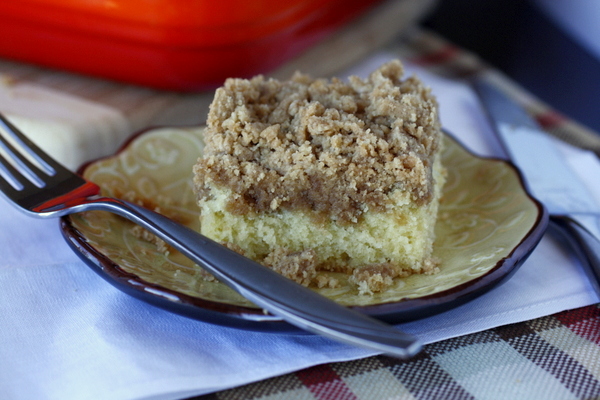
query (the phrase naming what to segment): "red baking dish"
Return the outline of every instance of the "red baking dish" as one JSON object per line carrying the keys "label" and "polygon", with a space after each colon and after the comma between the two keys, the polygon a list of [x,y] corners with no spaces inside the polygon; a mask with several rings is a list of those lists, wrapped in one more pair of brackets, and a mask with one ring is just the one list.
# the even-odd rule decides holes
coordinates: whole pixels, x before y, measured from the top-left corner
{"label": "red baking dish", "polygon": [[196,91],[220,85],[227,76],[245,77],[267,72],[287,61],[362,13],[380,0],[180,0],[21,0],[0,2],[0,56],[6,58],[157,88],[182,91]]}

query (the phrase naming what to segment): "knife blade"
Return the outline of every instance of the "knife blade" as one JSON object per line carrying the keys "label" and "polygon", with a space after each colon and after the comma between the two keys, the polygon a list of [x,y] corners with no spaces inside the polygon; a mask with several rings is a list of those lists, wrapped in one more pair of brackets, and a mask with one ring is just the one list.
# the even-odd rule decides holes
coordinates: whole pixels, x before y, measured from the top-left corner
{"label": "knife blade", "polygon": [[552,228],[568,241],[581,258],[597,293],[600,293],[600,216],[600,207],[586,187],[564,159],[551,138],[523,108],[496,85],[484,77],[474,80],[473,86],[485,109],[496,133],[508,156],[524,176],[526,185],[534,197],[541,201],[549,211]]}

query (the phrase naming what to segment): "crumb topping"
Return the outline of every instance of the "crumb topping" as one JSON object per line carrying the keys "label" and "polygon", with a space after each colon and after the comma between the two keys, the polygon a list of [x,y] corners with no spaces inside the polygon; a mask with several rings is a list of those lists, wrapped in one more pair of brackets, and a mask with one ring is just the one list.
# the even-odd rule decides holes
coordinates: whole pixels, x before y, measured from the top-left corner
{"label": "crumb topping", "polygon": [[408,277],[409,273],[403,273],[392,266],[388,264],[379,264],[377,265],[370,265],[353,271],[350,281],[354,282],[358,287],[360,294],[373,294],[373,292],[381,292],[393,284],[393,279],[400,275]]}
{"label": "crumb topping", "polygon": [[317,258],[316,254],[311,248],[300,252],[290,252],[285,249],[279,248],[270,253],[263,261],[264,265],[286,277],[304,286],[309,286],[313,280],[317,275],[316,267],[317,263]]}
{"label": "crumb topping", "polygon": [[365,80],[350,76],[348,83],[336,78],[330,80],[315,79],[297,72],[289,81],[284,82],[259,76],[250,80],[228,79],[223,87],[217,90],[208,117],[204,154],[195,167],[195,186],[200,199],[210,196],[210,185],[226,187],[236,194],[229,202],[227,211],[238,214],[289,209],[310,210],[344,224],[356,223],[361,214],[369,209],[383,211],[391,201],[390,194],[398,189],[408,192],[418,206],[429,202],[433,196],[432,157],[439,145],[441,135],[436,101],[428,89],[414,76],[402,81],[403,67],[399,61],[392,61],[379,68]]}

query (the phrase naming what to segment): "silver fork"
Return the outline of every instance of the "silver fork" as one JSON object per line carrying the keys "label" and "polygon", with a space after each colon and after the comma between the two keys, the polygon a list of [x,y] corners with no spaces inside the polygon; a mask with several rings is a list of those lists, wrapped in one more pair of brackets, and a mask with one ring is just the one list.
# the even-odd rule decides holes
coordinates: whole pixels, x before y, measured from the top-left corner
{"label": "silver fork", "polygon": [[31,216],[44,218],[57,217],[90,210],[103,210],[117,214],[149,230],[252,302],[300,328],[349,344],[367,348],[400,358],[407,358],[420,352],[421,345],[416,338],[376,319],[342,306],[219,244],[161,215],[137,205],[119,199],[100,196],[100,187],[66,169],[42,151],[0,113],[0,145],[5,155],[0,154],[0,191],[12,204]]}

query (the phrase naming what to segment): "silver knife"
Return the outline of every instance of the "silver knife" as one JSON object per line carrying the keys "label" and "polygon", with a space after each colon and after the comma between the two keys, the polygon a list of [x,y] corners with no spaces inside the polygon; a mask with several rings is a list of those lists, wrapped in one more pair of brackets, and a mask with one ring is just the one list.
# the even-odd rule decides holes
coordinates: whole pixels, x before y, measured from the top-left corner
{"label": "silver knife", "polygon": [[600,208],[588,190],[564,159],[548,134],[542,130],[535,120],[529,116],[525,110],[492,82],[484,77],[474,80],[473,85],[507,154],[524,176],[526,184],[532,195],[543,203],[550,214],[551,227],[572,245],[581,258],[597,293],[600,292]]}

